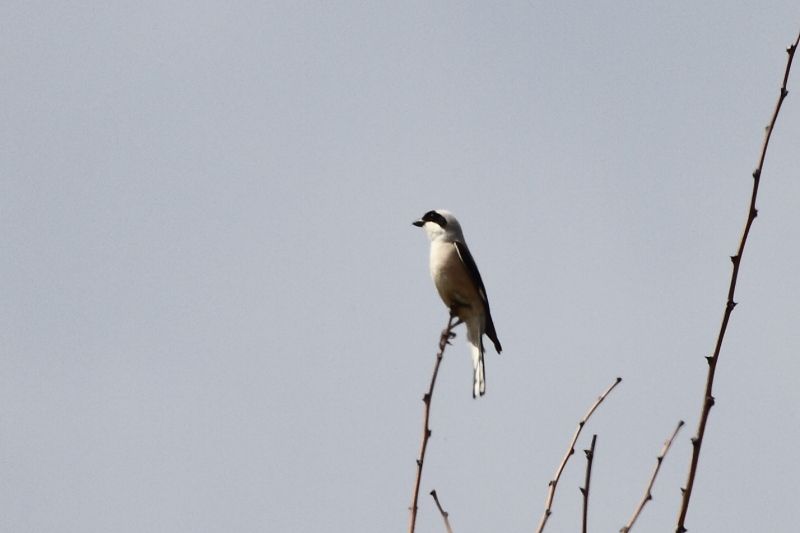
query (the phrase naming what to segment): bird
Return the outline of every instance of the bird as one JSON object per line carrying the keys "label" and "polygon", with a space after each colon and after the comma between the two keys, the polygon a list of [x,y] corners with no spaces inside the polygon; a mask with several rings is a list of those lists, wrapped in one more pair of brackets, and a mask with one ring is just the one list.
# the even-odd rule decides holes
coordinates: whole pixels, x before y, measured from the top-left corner
{"label": "bird", "polygon": [[473,398],[485,395],[485,373],[483,335],[485,334],[492,342],[497,353],[501,353],[502,349],[492,318],[486,290],[477,266],[464,238],[460,223],[452,213],[444,209],[430,210],[411,224],[424,229],[430,241],[430,257],[429,261],[430,273],[438,293],[444,303],[449,309],[451,318],[458,318],[453,326],[466,323],[467,337],[473,364]]}

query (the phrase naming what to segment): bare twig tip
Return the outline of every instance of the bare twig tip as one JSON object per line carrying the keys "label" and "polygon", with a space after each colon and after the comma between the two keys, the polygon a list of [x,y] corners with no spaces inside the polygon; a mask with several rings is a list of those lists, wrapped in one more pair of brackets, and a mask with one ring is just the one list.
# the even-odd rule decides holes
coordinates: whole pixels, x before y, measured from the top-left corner
{"label": "bare twig tip", "polygon": [[538,526],[537,533],[542,533],[550,515],[557,485],[560,478],[569,459],[575,453],[575,445],[587,421],[599,406],[622,379],[621,377],[617,377],[614,383],[610,386],[596,399],[582,419],[578,422],[578,426],[570,443],[568,450],[565,454],[555,474],[555,477],[548,482],[548,494],[545,503],[545,509]]}
{"label": "bare twig tip", "polygon": [[584,451],[586,455],[587,462],[584,487],[580,488],[583,498],[582,527],[581,529],[582,533],[587,533],[588,529],[588,509],[592,467],[593,461],[593,457],[596,445],[597,438],[597,434],[594,434],[591,441],[590,448]]}
{"label": "bare twig tip", "polygon": [[656,459],[656,465],[642,499],[628,523],[621,531],[630,531],[646,504],[653,499],[652,490],[656,479],[665,457],[684,422],[680,420],[675,429],[667,441],[666,440],[659,454]]}
{"label": "bare twig tip", "polygon": [[444,510],[438,498],[438,496],[435,490],[431,490],[430,494],[434,500],[437,507],[444,521],[446,529],[448,533],[452,533],[452,528],[449,522],[449,513]]}

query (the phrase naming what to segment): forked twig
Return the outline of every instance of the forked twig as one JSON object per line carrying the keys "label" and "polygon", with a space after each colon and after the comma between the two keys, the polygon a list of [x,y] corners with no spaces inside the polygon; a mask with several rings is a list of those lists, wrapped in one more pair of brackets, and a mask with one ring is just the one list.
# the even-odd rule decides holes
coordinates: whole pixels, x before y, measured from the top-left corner
{"label": "forked twig", "polygon": [[585,479],[585,486],[580,488],[583,498],[582,530],[582,533],[587,533],[588,511],[589,492],[590,488],[591,472],[595,450],[595,447],[597,438],[597,434],[594,434],[591,443],[589,450],[584,450],[587,460],[587,465]]}
{"label": "forked twig", "polygon": [[584,416],[580,421],[568,449],[563,458],[557,470],[553,479],[549,481],[549,487],[544,512],[537,528],[537,533],[542,532],[552,512],[552,505],[555,493],[556,487],[563,471],[569,459],[574,453],[574,446],[586,422],[611,391],[622,381],[622,377],[617,377],[614,383],[600,395]]}
{"label": "forked twig", "polygon": [[753,172],[753,185],[747,220],[745,225],[737,252],[731,258],[733,266],[725,308],[713,355],[706,357],[708,364],[708,373],[701,413],[696,435],[691,439],[693,450],[686,484],[683,490],[682,501],[677,522],[676,533],[686,533],[685,522],[696,473],[699,456],[710,411],[715,401],[713,394],[713,385],[716,368],[723,340],[731,313],[736,304],[734,296],[741,260],[752,223],[757,216],[756,201],[762,171],[770,139],[782,104],[788,93],[787,86],[788,78],[797,46],[800,41],[800,33],[794,43],[787,48],[788,57],[782,84],[777,102],[765,135],[757,168]]}
{"label": "forked twig", "polygon": [[638,506],[627,524],[620,529],[620,533],[629,533],[646,504],[653,499],[652,492],[652,488],[663,461],[679,431],[684,424],[684,420],[680,420],[671,436],[664,444],[657,458],[657,462],[644,495]]}
{"label": "forked twig", "polygon": [[445,349],[449,342],[455,335],[452,330],[457,324],[457,317],[451,314],[446,328],[442,331],[439,342],[439,350],[436,355],[436,360],[428,390],[423,396],[424,408],[424,422],[420,452],[416,462],[417,466],[417,470],[411,506],[410,505],[409,533],[414,533],[415,529],[418,506],[418,500],[424,460],[428,441],[432,433],[429,425],[431,401],[438,373],[443,357]]}
{"label": "forked twig", "polygon": [[449,522],[449,513],[445,511],[441,505],[437,495],[436,490],[432,490],[430,493],[433,498],[440,513],[444,521],[447,533],[454,533]]}

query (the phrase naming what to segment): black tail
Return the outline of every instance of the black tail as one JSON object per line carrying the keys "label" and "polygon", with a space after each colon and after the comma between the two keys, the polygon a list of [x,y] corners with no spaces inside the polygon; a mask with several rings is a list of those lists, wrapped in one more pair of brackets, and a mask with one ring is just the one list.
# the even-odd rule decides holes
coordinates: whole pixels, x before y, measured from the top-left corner
{"label": "black tail", "polygon": [[493,343],[496,350],[498,354],[502,352],[502,347],[497,335],[492,319],[491,315],[487,308],[486,319],[486,324],[485,333],[490,339]]}

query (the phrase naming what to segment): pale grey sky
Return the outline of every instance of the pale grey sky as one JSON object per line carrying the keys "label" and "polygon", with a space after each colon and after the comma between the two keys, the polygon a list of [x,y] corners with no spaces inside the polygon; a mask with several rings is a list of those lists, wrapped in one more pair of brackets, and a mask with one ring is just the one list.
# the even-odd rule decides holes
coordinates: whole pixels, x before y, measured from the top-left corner
{"label": "pale grey sky", "polygon": [[[428,492],[437,489],[458,533],[533,531],[542,512],[548,482],[582,413],[617,374],[625,379],[583,431],[579,450],[598,432],[589,517],[594,531],[618,531],[640,499],[661,445],[681,417],[688,422],[666,461],[636,531],[673,531],[702,398],[706,366],[722,314],[733,252],[745,219],[753,168],[785,65],[785,48],[800,29],[800,3],[764,0],[747,2],[591,3],[363,2],[189,2],[59,3],[5,2],[0,9],[0,192],[2,305],[0,313],[0,532],[309,532],[405,531],[426,389],[439,333],[448,316],[428,277],[426,236],[409,223],[431,208],[444,207],[458,215],[484,278],[504,353],[487,355],[487,395],[471,399],[471,364],[462,333],[448,350],[436,389],[418,532],[444,531]],[[800,70],[795,70],[764,172],[758,214],[743,262],[736,307],[720,361],[716,394],[687,525],[692,532],[795,531],[796,442],[800,441],[800,309],[800,172]],[[547,532],[578,531],[585,461],[579,452],[564,472]]]}

